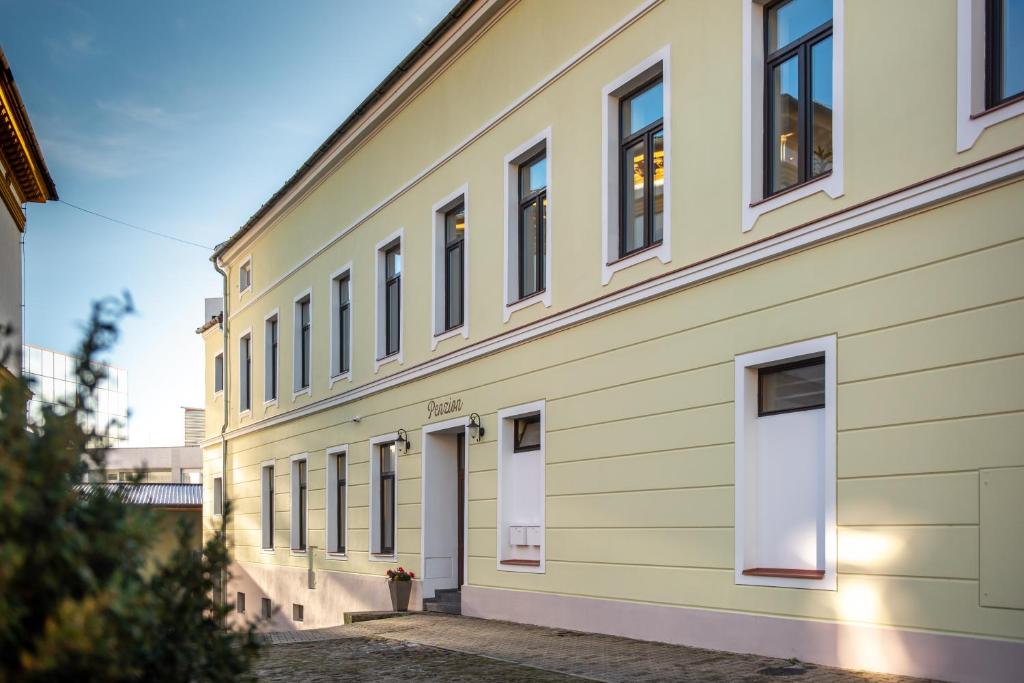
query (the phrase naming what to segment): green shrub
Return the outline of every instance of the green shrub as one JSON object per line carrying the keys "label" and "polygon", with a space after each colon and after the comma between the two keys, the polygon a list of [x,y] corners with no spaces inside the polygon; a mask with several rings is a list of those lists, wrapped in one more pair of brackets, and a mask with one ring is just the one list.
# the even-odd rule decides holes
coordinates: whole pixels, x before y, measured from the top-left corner
{"label": "green shrub", "polygon": [[177,546],[155,570],[146,564],[151,543],[158,537],[155,514],[125,503],[118,494],[98,491],[83,497],[72,488],[88,470],[82,456],[87,453],[101,470],[105,459],[103,449],[94,447],[100,435],[80,428],[79,413],[89,413],[103,367],[92,362],[116,342],[119,322],[132,309],[128,296],[95,303],[80,351],[79,392],[74,405],[45,410],[42,426],[30,425],[25,410],[31,387],[23,380],[0,381],[0,683],[8,681],[226,681],[246,679],[258,647],[253,623],[231,630],[224,625],[231,605],[212,597],[227,575],[230,557],[223,530],[229,513],[200,553],[193,547],[187,524],[179,525]]}

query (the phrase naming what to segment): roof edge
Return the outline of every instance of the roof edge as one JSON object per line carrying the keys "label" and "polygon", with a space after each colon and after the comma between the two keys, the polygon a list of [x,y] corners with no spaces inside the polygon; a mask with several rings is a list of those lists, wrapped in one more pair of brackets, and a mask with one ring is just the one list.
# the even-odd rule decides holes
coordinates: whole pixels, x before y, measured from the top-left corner
{"label": "roof edge", "polygon": [[226,240],[216,245],[210,259],[215,262],[273,209],[287,193],[299,183],[314,166],[327,156],[329,151],[355,126],[374,105],[388,95],[401,78],[417,64],[426,54],[479,0],[460,0],[455,6],[428,34],[371,92],[321,144],[293,174],[247,221]]}
{"label": "roof edge", "polygon": [[[37,138],[32,127],[28,113],[15,81],[8,61],[2,47],[0,47],[0,94],[5,105],[9,105],[9,114],[18,134],[18,142],[33,169],[38,192],[31,193],[22,188],[23,193],[30,198],[29,201],[59,200],[55,184],[50,174]],[[42,199],[32,199],[38,196]]]}

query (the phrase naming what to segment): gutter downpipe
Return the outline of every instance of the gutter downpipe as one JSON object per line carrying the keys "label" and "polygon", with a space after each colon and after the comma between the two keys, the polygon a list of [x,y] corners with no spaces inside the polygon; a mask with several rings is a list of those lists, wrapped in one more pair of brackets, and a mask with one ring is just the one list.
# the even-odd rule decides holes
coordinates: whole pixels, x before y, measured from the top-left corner
{"label": "gutter downpipe", "polygon": [[[222,489],[222,505],[226,505],[228,501],[227,462],[227,447],[226,430],[228,426],[230,397],[229,384],[230,371],[229,346],[229,281],[226,271],[221,268],[216,254],[210,258],[215,270],[221,275],[223,282],[223,299],[221,325],[222,330],[224,362],[223,367],[224,381],[223,404],[223,417],[221,431],[222,469],[221,473]],[[226,603],[227,597],[226,576],[222,575],[221,580],[221,600]]]}

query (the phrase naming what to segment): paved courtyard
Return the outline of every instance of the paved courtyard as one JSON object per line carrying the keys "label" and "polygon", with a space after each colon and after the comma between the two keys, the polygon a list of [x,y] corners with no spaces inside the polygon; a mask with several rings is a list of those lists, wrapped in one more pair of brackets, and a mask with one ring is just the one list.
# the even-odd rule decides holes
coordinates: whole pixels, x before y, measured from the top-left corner
{"label": "paved courtyard", "polygon": [[813,683],[871,682],[876,683],[909,683],[921,679],[846,671],[752,655],[737,654],[607,636],[437,614],[412,613],[407,616],[322,629],[272,634],[265,636],[270,643],[256,668],[261,681],[508,681],[553,682],[586,680],[609,681],[727,681],[764,682],[786,680]]}

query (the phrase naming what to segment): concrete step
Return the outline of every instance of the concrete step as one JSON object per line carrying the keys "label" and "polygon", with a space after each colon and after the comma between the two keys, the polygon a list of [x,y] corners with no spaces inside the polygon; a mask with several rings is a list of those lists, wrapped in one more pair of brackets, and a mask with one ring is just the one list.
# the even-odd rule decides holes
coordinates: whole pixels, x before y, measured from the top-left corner
{"label": "concrete step", "polygon": [[456,589],[440,589],[435,591],[435,595],[434,599],[440,602],[461,602],[461,593]]}
{"label": "concrete step", "polygon": [[442,602],[429,599],[424,601],[423,606],[423,611],[428,612],[441,613],[455,615],[461,615],[461,607],[460,603],[452,602]]}
{"label": "concrete step", "polygon": [[349,624],[375,620],[406,616],[410,614],[409,612],[381,611],[365,611],[361,612],[344,612],[344,623]]}

